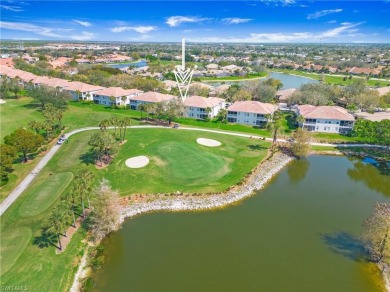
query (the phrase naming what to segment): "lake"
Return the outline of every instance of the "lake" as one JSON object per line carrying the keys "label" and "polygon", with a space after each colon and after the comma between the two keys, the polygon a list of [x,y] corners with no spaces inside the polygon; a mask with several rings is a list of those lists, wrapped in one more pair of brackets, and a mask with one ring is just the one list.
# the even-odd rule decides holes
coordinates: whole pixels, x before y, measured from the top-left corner
{"label": "lake", "polygon": [[362,247],[357,237],[361,232],[361,223],[372,212],[375,202],[390,202],[390,177],[382,174],[371,164],[352,158],[327,156],[312,156],[306,160],[294,161],[270,182],[265,189],[238,204],[219,210],[204,212],[184,212],[174,213],[164,212],[147,214],[125,221],[122,228],[104,240],[106,261],[95,277],[97,281],[96,291],[306,291],[381,291],[382,279],[375,265],[368,263],[361,257]]}
{"label": "lake", "polygon": [[144,60],[139,60],[141,61],[133,62],[118,63],[114,64],[105,64],[104,66],[108,67],[122,69],[131,66],[139,68],[140,67],[147,66],[147,62]]}
{"label": "lake", "polygon": [[[260,82],[265,80],[269,78],[280,79],[283,84],[283,85],[282,89],[295,88],[299,89],[301,85],[309,83],[319,83],[319,81],[317,80],[295,75],[291,75],[283,73],[274,72],[270,72],[269,77],[260,79],[255,79],[251,81],[256,81]],[[228,84],[241,84],[247,81],[226,81],[223,83]],[[201,82],[207,83],[214,86],[218,86],[222,84],[222,82],[211,82],[203,81]]]}

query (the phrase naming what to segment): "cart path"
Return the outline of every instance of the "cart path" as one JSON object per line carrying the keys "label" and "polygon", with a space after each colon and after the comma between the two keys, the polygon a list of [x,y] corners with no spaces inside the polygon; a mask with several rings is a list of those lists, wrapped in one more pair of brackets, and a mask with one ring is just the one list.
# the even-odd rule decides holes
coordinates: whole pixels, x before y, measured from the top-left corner
{"label": "cart path", "polygon": [[[60,149],[61,145],[55,144],[46,154],[36,166],[23,180],[3,201],[0,206],[0,217],[4,213],[23,192],[31,183],[34,179],[39,173],[46,165],[59,149]],[[235,133],[217,130],[212,130],[208,129],[198,128],[181,127],[174,130],[189,130],[194,131],[214,133],[235,136],[258,139],[263,139],[264,137],[256,135]],[[311,145],[320,146],[354,147],[378,147],[385,148],[389,146],[378,145],[364,144],[342,144],[320,143],[310,143]],[[81,132],[95,130],[99,130],[99,127],[86,127],[84,128],[76,129],[64,135],[66,139],[75,134]],[[161,126],[152,126],[148,125],[142,126],[130,126],[127,128],[138,129],[151,129],[155,128],[168,129],[172,129],[171,127]],[[287,142],[287,140],[281,139],[277,139],[277,142]],[[273,138],[265,138],[266,141],[273,141]],[[114,129],[114,127],[108,127],[108,129]]]}

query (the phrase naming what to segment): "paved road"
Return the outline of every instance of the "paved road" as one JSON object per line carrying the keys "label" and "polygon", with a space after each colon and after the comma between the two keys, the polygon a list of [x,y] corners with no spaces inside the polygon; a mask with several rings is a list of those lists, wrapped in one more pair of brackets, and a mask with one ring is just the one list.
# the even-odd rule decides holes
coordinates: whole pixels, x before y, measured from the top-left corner
{"label": "paved road", "polygon": [[[55,144],[41,160],[37,165],[25,178],[8,196],[0,205],[0,216],[4,213],[31,183],[34,179],[59,149],[62,146]],[[191,130],[193,131],[208,132],[236,136],[258,139],[262,139],[263,137],[255,135],[234,133],[230,132],[216,130],[212,130],[199,128],[192,128],[182,127],[177,130]],[[387,146],[378,145],[360,144],[340,144],[318,143],[311,143],[312,145],[323,146],[354,147],[359,147],[363,146],[370,147],[381,147],[386,148]],[[66,139],[75,134],[81,132],[93,130],[98,130],[100,127],[87,127],[85,128],[79,128],[64,135]],[[158,126],[132,126],[128,128],[158,128],[171,129],[170,127]],[[288,142],[282,139],[278,139],[277,142]],[[271,138],[267,138],[264,140],[270,141],[274,140]],[[110,127],[108,128],[112,129],[115,127]]]}

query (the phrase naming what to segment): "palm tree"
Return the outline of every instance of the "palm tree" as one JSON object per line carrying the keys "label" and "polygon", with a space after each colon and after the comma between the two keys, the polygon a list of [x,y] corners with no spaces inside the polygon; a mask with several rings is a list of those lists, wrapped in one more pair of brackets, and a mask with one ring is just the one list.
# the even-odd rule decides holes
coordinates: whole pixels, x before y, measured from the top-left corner
{"label": "palm tree", "polygon": [[56,212],[52,212],[46,222],[45,227],[45,233],[49,233],[56,234],[58,239],[58,247],[62,252],[62,247],[61,240],[60,236],[66,225],[64,223],[63,217],[59,216]]}
{"label": "palm tree", "polygon": [[123,140],[121,141],[123,141],[126,135],[126,132],[127,126],[131,125],[131,119],[130,117],[126,117],[123,119],[124,131]]}
{"label": "palm tree", "polygon": [[[80,170],[76,175],[75,182],[77,182],[76,185],[78,185],[77,189],[78,189],[81,200],[82,200],[87,197],[88,204],[88,208],[90,208],[90,202],[89,195],[92,190],[91,185],[95,177],[93,173],[88,170],[84,169],[85,170]],[[84,209],[83,212],[84,214]]]}
{"label": "palm tree", "polygon": [[116,132],[118,123],[118,118],[114,116],[113,117],[112,116],[110,120],[110,124],[112,127],[113,125],[115,130],[115,134],[116,136]]}
{"label": "palm tree", "polygon": [[110,125],[110,121],[106,119],[102,120],[99,124],[100,129],[102,130],[106,130],[109,125]]}
{"label": "palm tree", "polygon": [[78,199],[78,193],[76,192],[72,189],[71,191],[65,194],[65,199],[69,205],[70,206],[70,210],[73,221],[73,226],[76,227],[75,212],[76,203]]}
{"label": "palm tree", "polygon": [[141,113],[141,120],[143,117],[143,112],[146,111],[147,107],[146,108],[146,104],[139,104],[137,107],[137,108]]}
{"label": "palm tree", "polygon": [[299,115],[296,119],[296,120],[298,124],[302,124],[302,128],[303,130],[304,122],[307,120],[301,115]]}
{"label": "palm tree", "polygon": [[281,131],[283,126],[282,123],[282,117],[280,113],[278,112],[274,112],[272,119],[272,121],[269,121],[267,127],[272,133],[273,137],[273,145],[275,144],[277,140],[277,136]]}

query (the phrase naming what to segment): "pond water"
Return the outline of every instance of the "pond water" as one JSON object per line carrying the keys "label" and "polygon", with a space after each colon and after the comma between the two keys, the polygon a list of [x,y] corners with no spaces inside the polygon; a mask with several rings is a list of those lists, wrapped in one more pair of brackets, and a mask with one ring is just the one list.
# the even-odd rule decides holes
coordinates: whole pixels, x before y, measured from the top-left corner
{"label": "pond water", "polygon": [[125,222],[122,228],[104,240],[106,261],[102,268],[95,276],[98,291],[311,291],[380,291],[383,284],[380,274],[374,265],[366,262],[362,257],[362,246],[357,237],[361,231],[361,222],[372,212],[375,202],[390,201],[390,176],[382,175],[374,165],[344,157],[314,156],[306,160],[294,161],[269,183],[264,190],[236,205],[219,210],[204,212],[155,213],[143,215]]}
{"label": "pond water", "polygon": [[[280,79],[283,84],[283,85],[282,89],[295,88],[299,89],[301,85],[309,83],[319,83],[319,81],[317,80],[312,79],[300,76],[286,74],[282,73],[274,72],[270,72],[269,77],[260,79],[254,79],[260,82],[265,80],[268,78]],[[221,83],[223,82],[210,82],[204,81],[202,82],[207,83],[214,86],[218,86],[224,83],[225,84],[238,84],[240,85],[247,81],[228,81]]]}
{"label": "pond water", "polygon": [[108,67],[121,69],[124,68],[131,66],[134,67],[140,67],[147,66],[147,62],[144,60],[139,60],[141,61],[133,62],[120,63],[114,64],[105,64],[104,66]]}

